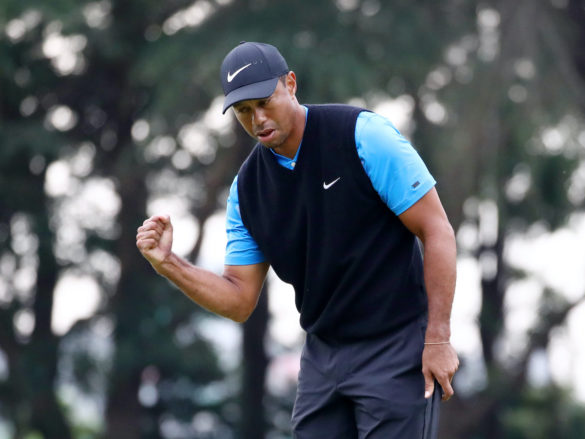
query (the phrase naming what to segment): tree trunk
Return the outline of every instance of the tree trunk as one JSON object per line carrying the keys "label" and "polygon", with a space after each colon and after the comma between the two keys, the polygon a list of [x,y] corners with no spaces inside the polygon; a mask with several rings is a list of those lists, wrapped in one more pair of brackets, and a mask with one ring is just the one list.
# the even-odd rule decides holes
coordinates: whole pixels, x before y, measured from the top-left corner
{"label": "tree trunk", "polygon": [[503,282],[504,263],[503,258],[503,243],[502,232],[500,231],[495,244],[489,248],[485,248],[479,253],[488,252],[495,254],[497,262],[496,271],[493,277],[482,277],[481,283],[481,287],[482,304],[479,319],[480,334],[482,342],[482,348],[484,359],[488,372],[491,368],[496,367],[494,353],[496,339],[502,333],[504,322],[504,302],[505,290]]}
{"label": "tree trunk", "polygon": [[37,201],[36,206],[38,211],[34,213],[34,231],[39,241],[38,255],[39,263],[37,274],[36,291],[33,307],[35,319],[35,327],[28,345],[23,346],[23,360],[22,364],[25,368],[26,382],[29,390],[31,415],[31,427],[42,433],[45,437],[50,438],[71,439],[71,433],[70,428],[60,407],[55,393],[56,385],[59,340],[52,332],[51,324],[55,286],[57,282],[58,270],[57,262],[53,253],[54,236],[49,225],[49,214],[44,196],[44,173],[32,179],[31,190]]}
{"label": "tree trunk", "polygon": [[[140,256],[135,245],[136,229],[140,226],[145,215],[147,194],[144,174],[137,165],[123,168],[120,164],[119,169],[134,169],[134,172],[119,177],[122,206],[119,218],[121,233],[117,243],[121,269],[121,276],[112,306],[115,324],[115,351],[110,379],[110,392],[108,396],[106,438],[111,439],[137,439],[141,437],[140,419],[142,408],[138,400],[138,392],[140,384],[140,378],[143,366],[138,359],[129,357],[129,354],[143,349],[155,349],[155,346],[148,346],[148,341],[143,339],[140,333],[141,323],[144,318],[142,310],[149,308],[141,306],[147,299],[144,295],[144,280],[152,275],[146,262]],[[141,346],[128,346],[129,343],[137,343]],[[127,154],[132,154],[130,145]]]}
{"label": "tree trunk", "polygon": [[265,381],[268,359],[265,350],[265,340],[269,317],[268,306],[267,280],[264,284],[258,304],[250,319],[243,326],[243,365],[242,406],[242,439],[264,439],[266,432],[266,422],[263,402],[265,391]]}

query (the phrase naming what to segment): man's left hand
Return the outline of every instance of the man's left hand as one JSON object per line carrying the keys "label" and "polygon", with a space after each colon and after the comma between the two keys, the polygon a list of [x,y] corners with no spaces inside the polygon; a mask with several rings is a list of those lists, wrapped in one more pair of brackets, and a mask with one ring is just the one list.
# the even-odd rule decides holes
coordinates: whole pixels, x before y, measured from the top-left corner
{"label": "man's left hand", "polygon": [[424,346],[422,361],[422,370],[425,381],[425,398],[430,398],[433,393],[435,380],[440,384],[443,390],[442,400],[446,401],[452,397],[454,393],[451,383],[453,377],[459,366],[459,362],[457,354],[451,344],[429,344]]}

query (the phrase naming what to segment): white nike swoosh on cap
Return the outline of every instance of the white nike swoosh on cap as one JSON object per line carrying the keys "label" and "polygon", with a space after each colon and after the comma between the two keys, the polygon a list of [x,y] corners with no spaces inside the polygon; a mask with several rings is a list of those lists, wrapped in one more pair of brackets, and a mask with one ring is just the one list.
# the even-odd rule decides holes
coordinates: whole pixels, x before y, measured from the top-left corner
{"label": "white nike swoosh on cap", "polygon": [[250,63],[246,65],[237,70],[232,74],[229,73],[231,72],[228,72],[227,79],[228,82],[232,82],[235,77],[242,71],[251,65],[251,63]]}

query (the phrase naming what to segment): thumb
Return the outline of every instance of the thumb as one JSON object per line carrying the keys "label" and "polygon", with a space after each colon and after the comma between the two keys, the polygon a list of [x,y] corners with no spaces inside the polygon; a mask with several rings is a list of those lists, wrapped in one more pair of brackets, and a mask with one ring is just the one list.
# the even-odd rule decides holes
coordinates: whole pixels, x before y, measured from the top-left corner
{"label": "thumb", "polygon": [[163,225],[165,230],[169,230],[168,229],[172,230],[172,225],[170,215],[166,214],[167,215],[162,215],[158,218],[160,218],[160,221]]}
{"label": "thumb", "polygon": [[434,377],[428,372],[423,372],[425,383],[425,392],[424,396],[426,400],[427,399],[430,398],[434,391]]}

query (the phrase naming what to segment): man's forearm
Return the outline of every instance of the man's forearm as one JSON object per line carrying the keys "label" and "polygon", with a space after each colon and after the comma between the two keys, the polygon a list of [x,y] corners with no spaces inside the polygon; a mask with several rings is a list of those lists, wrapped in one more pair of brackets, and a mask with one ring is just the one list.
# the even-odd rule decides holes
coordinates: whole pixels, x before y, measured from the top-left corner
{"label": "man's forearm", "polygon": [[448,341],[450,337],[450,319],[456,280],[456,244],[454,234],[451,225],[447,224],[436,233],[426,239],[424,243],[424,277],[428,300],[428,323],[425,341],[431,343]]}
{"label": "man's forearm", "polygon": [[237,279],[231,279],[225,276],[221,276],[191,264],[173,253],[172,252],[167,259],[159,265],[154,267],[159,274],[165,277],[177,286],[183,293],[200,306],[212,312],[241,323],[246,320],[255,307],[257,299],[238,284]]}

